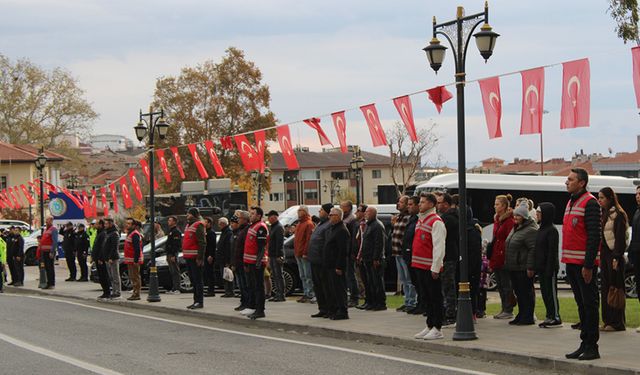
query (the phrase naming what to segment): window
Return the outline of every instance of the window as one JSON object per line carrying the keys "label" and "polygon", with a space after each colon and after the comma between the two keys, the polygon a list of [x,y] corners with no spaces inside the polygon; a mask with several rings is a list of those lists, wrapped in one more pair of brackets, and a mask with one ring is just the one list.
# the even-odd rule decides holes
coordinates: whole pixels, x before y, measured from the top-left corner
{"label": "window", "polygon": [[374,179],[378,179],[382,178],[381,174],[381,170],[372,170],[372,178]]}
{"label": "window", "polygon": [[2,175],[1,177],[0,175],[0,189],[6,189],[7,187],[7,177],[6,175]]}
{"label": "window", "polygon": [[270,201],[283,201],[284,199],[284,193],[271,193],[270,196]]}
{"label": "window", "polygon": [[288,189],[287,192],[287,201],[297,201],[297,197],[296,190],[294,189]]}
{"label": "window", "polygon": [[300,179],[303,180],[319,180],[320,178],[320,171],[318,170],[304,170],[300,171]]}
{"label": "window", "polygon": [[317,189],[304,189],[304,196],[305,200],[317,200],[318,198],[318,193]]}
{"label": "window", "polygon": [[331,179],[336,180],[344,180],[349,179],[348,173],[345,171],[335,171],[331,172]]}

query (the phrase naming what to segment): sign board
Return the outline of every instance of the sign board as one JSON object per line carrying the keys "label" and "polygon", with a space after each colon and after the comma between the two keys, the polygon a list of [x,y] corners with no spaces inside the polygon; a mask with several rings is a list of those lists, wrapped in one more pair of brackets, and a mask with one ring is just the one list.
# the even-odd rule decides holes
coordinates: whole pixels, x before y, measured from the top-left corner
{"label": "sign board", "polygon": [[86,221],[84,215],[84,211],[77,206],[72,200],[63,193],[59,192],[60,193],[49,193],[49,206],[48,204],[49,211],[54,218],[53,225],[65,224],[69,222],[76,224],[82,223],[86,225]]}

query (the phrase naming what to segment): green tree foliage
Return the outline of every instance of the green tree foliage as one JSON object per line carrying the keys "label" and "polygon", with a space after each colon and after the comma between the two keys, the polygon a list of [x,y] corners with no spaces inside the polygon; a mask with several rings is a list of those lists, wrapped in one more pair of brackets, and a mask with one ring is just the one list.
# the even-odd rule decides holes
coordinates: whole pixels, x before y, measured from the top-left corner
{"label": "green tree foliage", "polygon": [[638,30],[639,13],[638,12],[638,0],[609,0],[609,12],[617,23],[616,30],[618,37],[622,38],[625,44],[628,41],[636,41],[636,43],[640,44],[640,40]]}

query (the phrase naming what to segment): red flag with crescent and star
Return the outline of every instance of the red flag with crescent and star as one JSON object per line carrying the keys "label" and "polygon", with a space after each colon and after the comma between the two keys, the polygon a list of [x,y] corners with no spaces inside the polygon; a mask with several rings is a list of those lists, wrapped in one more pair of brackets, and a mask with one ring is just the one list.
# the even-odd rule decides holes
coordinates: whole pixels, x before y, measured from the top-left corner
{"label": "red flag with crescent and star", "polygon": [[164,177],[167,183],[171,183],[171,176],[168,167],[165,155],[164,149],[159,149],[155,151]]}
{"label": "red flag with crescent and star", "polygon": [[109,207],[106,193],[106,189],[105,187],[101,187],[100,190],[102,207],[103,209],[103,213],[104,217],[108,217],[109,215]]}
{"label": "red flag with crescent and star", "polygon": [[417,137],[412,109],[411,101],[409,96],[401,96],[393,99],[394,104],[409,134],[410,138],[413,143],[418,141]]}
{"label": "red flag with crescent and star", "polygon": [[336,112],[331,114],[335,129],[338,139],[340,146],[341,152],[344,153],[348,152],[348,149],[346,139],[346,126],[345,111]]}
{"label": "red flag with crescent and star", "polygon": [[632,55],[633,77],[634,89],[636,97],[637,108],[640,108],[640,46],[636,46],[631,49]]}
{"label": "red flag with crescent and star", "polygon": [[222,148],[225,150],[232,150],[234,149],[232,137],[230,136],[224,136],[219,138]]}
{"label": "red flag with crescent and star", "polygon": [[266,135],[265,130],[261,130],[254,132],[254,137],[256,145],[256,149],[258,157],[258,161],[260,169],[260,173],[263,173],[265,168],[264,157],[264,153],[266,145]]}
{"label": "red flag with crescent and star", "polygon": [[321,145],[328,145],[328,144],[332,145],[332,144],[328,137],[322,128],[320,124],[320,119],[315,117],[309,119],[303,120],[303,122],[312,128],[317,132]]}
{"label": "red flag with crescent and star", "polygon": [[563,82],[561,116],[560,125],[561,129],[567,129],[581,127],[589,127],[590,119],[590,70],[589,61],[587,58],[563,63]]}
{"label": "red flag with crescent and star", "polygon": [[136,176],[134,168],[130,168],[128,172],[130,183],[134,191],[136,197],[138,201],[142,201],[143,200],[143,196],[141,188]]}
{"label": "red flag with crescent and star", "polygon": [[441,113],[442,105],[453,97],[453,94],[447,90],[445,86],[439,86],[434,88],[426,90],[428,97],[435,105],[438,113]]}
{"label": "red flag with crescent and star", "polygon": [[78,208],[83,209],[83,205],[81,201],[70,191],[68,189],[62,188],[62,192],[75,204]]}
{"label": "red flag with crescent and star", "polygon": [[299,170],[299,165],[294,151],[291,142],[289,127],[288,125],[281,125],[276,128],[277,132],[277,137],[280,148],[285,162],[288,170]]}
{"label": "red flag with crescent and star", "polygon": [[386,136],[380,122],[378,114],[374,104],[368,104],[370,105],[361,106],[360,108],[364,116],[368,126],[373,144],[374,147],[383,146],[387,144]]}
{"label": "red flag with crescent and star", "polygon": [[11,209],[14,209],[14,205],[10,198],[8,197],[6,189],[3,189],[1,194],[0,195],[0,196],[5,204],[7,206]]}
{"label": "red flag with crescent and star", "polygon": [[119,181],[119,182],[121,193],[125,208],[131,208],[133,204],[130,194],[129,190],[125,176],[122,176]]}
{"label": "red flag with crescent and star", "polygon": [[173,147],[169,147],[173,155],[181,179],[185,179],[186,178],[182,164],[181,159],[178,148],[174,146]]}
{"label": "red flag with crescent and star", "polygon": [[87,218],[91,217],[91,210],[90,201],[88,195],[86,191],[82,191],[81,200],[83,208],[85,218]]}
{"label": "red flag with crescent and star", "polygon": [[208,140],[204,142],[204,143],[212,165],[213,165],[215,171],[217,176],[220,177],[224,176],[225,174],[224,170],[220,162],[216,153],[215,152],[214,142],[210,140]]}
{"label": "red flag with crescent and star", "polygon": [[114,210],[115,213],[118,213],[119,209],[118,211],[117,194],[117,192],[116,187],[114,183],[111,183],[109,186],[110,194],[111,192],[111,197],[113,202]]}
{"label": "red flag with crescent and star", "polygon": [[500,86],[499,77],[493,77],[478,81],[479,85],[483,104],[489,137],[491,139],[502,137],[501,124],[501,113],[502,115]]}
{"label": "red flag with crescent and star", "polygon": [[522,80],[522,89],[523,91],[522,104],[521,127],[520,134],[540,134],[542,131],[542,119],[544,107],[544,68],[536,68],[521,72]]}
{"label": "red flag with crescent and star", "polygon": [[[140,159],[139,163],[140,163],[143,173],[144,174],[146,178],[148,183],[150,184],[150,169],[148,163],[146,159]],[[158,184],[156,179],[154,177],[154,189],[158,189]]]}
{"label": "red flag with crescent and star", "polygon": [[[13,188],[9,188],[8,191],[10,197],[13,202],[15,209],[21,209],[21,203],[17,196],[14,193],[14,192]],[[17,186],[16,189],[17,191]]]}
{"label": "red flag with crescent and star", "polygon": [[36,184],[35,181],[40,181],[36,179],[36,180],[28,182],[29,184],[32,188],[38,197],[40,196],[40,191],[39,184]]}
{"label": "red flag with crescent and star", "polygon": [[204,179],[208,179],[209,176],[204,165],[201,160],[197,151],[197,145],[195,144],[190,144],[189,143],[188,148],[191,154],[192,158],[201,178]]}
{"label": "red flag with crescent and star", "polygon": [[97,217],[97,199],[96,190],[94,189],[92,189],[91,202],[91,216],[93,217]]}
{"label": "red flag with crescent and star", "polygon": [[238,151],[242,161],[244,168],[248,173],[254,170],[258,170],[260,166],[257,153],[244,134],[242,135],[238,135],[234,137]]}
{"label": "red flag with crescent and star", "polygon": [[25,197],[29,203],[30,205],[34,205],[36,203],[35,200],[28,190],[24,184],[21,184],[20,187]]}

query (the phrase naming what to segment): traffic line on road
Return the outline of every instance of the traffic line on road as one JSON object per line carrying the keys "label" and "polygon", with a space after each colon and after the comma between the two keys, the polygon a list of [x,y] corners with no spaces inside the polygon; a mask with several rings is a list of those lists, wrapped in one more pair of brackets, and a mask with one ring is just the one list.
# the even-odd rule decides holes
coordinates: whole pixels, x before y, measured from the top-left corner
{"label": "traffic line on road", "polygon": [[[12,295],[11,296],[45,300],[72,305],[79,306],[86,308],[128,316],[168,323],[223,333],[274,341],[342,352],[398,362],[425,367],[473,375],[496,375],[491,373],[450,366],[436,364],[420,361],[358,350],[329,345],[308,342],[262,335],[207,326],[158,317],[139,314],[100,307],[88,305],[82,303],[46,297],[21,295]],[[118,374],[114,372],[103,373],[106,374]]]}
{"label": "traffic line on road", "polygon": [[0,333],[0,340],[4,341],[15,346],[31,351],[38,354],[43,355],[62,362],[102,375],[124,375],[121,373],[102,367],[59,353],[37,346],[7,335]]}

